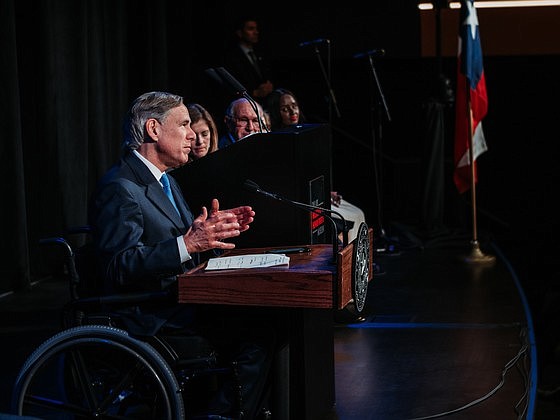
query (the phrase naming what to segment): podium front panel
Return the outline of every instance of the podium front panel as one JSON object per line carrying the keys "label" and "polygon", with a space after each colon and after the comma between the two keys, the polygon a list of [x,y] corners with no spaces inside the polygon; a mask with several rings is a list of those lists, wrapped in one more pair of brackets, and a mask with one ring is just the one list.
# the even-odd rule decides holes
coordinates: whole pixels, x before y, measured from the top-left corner
{"label": "podium front panel", "polygon": [[219,200],[221,210],[244,205],[251,205],[257,214],[249,230],[230,240],[242,248],[309,244],[332,243],[332,231],[328,220],[284,201],[280,201],[245,189],[244,182],[250,180],[258,184],[262,190],[270,192],[289,200],[330,209],[331,173],[331,152],[332,144],[330,128],[325,124],[307,124],[283,131],[252,135],[171,172],[180,184],[184,195],[195,216],[199,214],[203,205],[209,208],[213,197]]}

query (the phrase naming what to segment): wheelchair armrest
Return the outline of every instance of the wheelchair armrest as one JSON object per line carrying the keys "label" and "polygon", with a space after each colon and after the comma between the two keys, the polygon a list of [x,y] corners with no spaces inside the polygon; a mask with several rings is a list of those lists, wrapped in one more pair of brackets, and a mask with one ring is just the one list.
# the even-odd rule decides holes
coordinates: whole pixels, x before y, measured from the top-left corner
{"label": "wheelchair armrest", "polygon": [[69,305],[77,306],[75,305],[84,306],[95,306],[117,304],[134,304],[168,298],[171,292],[165,291],[160,292],[149,292],[127,293],[111,295],[80,298],[69,303]]}
{"label": "wheelchair armrest", "polygon": [[167,299],[173,294],[169,291],[158,291],[156,292],[134,292],[110,295],[81,298],[72,301],[67,304],[67,306],[78,307],[89,307],[106,305],[129,304],[136,304],[151,301]]}
{"label": "wheelchair armrest", "polygon": [[120,316],[116,310],[127,306],[132,306],[143,303],[148,302],[160,301],[171,297],[171,293],[167,291],[159,292],[147,292],[129,293],[101,296],[86,297],[72,300],[65,305],[63,311],[62,323],[66,327],[85,324],[97,324],[117,326]]}
{"label": "wheelchair armrest", "polygon": [[77,226],[71,227],[66,230],[66,234],[90,234],[92,230],[91,226],[87,225],[83,225],[81,226]]}

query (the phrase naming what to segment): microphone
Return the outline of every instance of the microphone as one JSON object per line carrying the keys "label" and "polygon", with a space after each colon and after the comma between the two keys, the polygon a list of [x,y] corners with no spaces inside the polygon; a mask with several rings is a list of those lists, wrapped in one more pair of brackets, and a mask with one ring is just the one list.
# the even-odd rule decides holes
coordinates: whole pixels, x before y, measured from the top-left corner
{"label": "microphone", "polygon": [[300,43],[299,42],[299,47],[303,47],[311,45],[319,44],[325,42],[329,45],[330,41],[329,39],[319,38],[314,40],[308,41],[304,41]]}
{"label": "microphone", "polygon": [[254,99],[250,95],[245,87],[232,75],[223,67],[219,67],[215,68],[209,68],[204,71],[211,78],[223,87],[229,88],[235,94],[243,97],[248,100],[256,114],[259,121],[260,131],[262,133],[265,126],[263,123],[261,113],[259,113],[259,109]]}
{"label": "microphone", "polygon": [[274,199],[280,201],[284,201],[312,211],[320,211],[328,213],[337,215],[343,223],[343,225],[346,229],[347,225],[347,222],[343,216],[338,212],[334,210],[312,205],[291,200],[274,193],[269,192],[262,189],[260,187],[258,184],[251,180],[247,179],[244,183],[244,188],[249,191],[258,193]]}
{"label": "microphone", "polygon": [[338,241],[338,231],[336,225],[336,223],[330,214],[335,214],[343,221],[343,226],[347,227],[346,221],[342,215],[336,211],[316,206],[303,203],[288,199],[277,194],[262,190],[258,184],[251,180],[247,179],[244,183],[244,188],[251,192],[257,193],[276,200],[286,202],[297,207],[320,215],[324,215],[332,223],[333,229],[333,263],[337,263]]}
{"label": "microphone", "polygon": [[360,58],[372,56],[375,57],[382,57],[386,54],[384,49],[372,49],[370,50],[362,53],[358,53],[352,56],[356,59]]}
{"label": "microphone", "polygon": [[282,198],[275,194],[260,189],[259,185],[254,182],[254,181],[248,179],[244,181],[244,188],[247,190],[251,192],[255,192],[277,200],[282,200]]}
{"label": "microphone", "polygon": [[237,95],[244,95],[248,90],[236,79],[223,67],[219,67],[215,69],[215,71]]}
{"label": "microphone", "polygon": [[215,69],[213,68],[209,68],[205,70],[205,73],[215,82],[223,88],[225,86],[224,82],[217,73]]}

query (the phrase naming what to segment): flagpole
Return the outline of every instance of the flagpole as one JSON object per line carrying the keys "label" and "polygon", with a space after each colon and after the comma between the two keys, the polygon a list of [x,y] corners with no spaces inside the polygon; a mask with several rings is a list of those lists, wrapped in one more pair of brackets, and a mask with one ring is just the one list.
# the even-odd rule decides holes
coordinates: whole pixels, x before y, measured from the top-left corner
{"label": "flagpole", "polygon": [[464,258],[465,262],[472,263],[492,263],[496,260],[494,256],[485,254],[481,251],[478,239],[476,193],[476,174],[474,161],[473,120],[470,91],[470,85],[468,80],[466,80],[468,123],[468,133],[469,147],[468,154],[469,154],[471,190],[472,218],[472,228],[473,230],[471,244],[471,251],[469,255]]}

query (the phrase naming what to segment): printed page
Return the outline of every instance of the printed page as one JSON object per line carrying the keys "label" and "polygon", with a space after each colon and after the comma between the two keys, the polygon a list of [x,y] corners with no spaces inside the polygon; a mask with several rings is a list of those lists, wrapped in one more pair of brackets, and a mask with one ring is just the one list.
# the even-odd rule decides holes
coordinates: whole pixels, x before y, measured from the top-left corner
{"label": "printed page", "polygon": [[283,254],[248,254],[244,255],[213,258],[209,260],[205,270],[218,270],[242,268],[260,268],[284,265],[289,265],[290,258]]}

